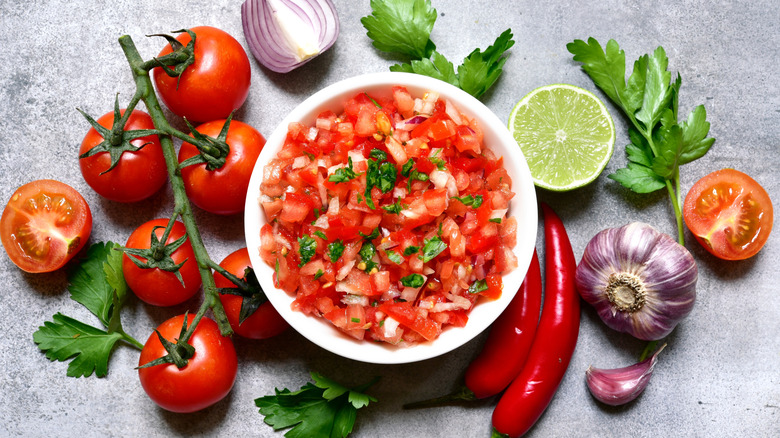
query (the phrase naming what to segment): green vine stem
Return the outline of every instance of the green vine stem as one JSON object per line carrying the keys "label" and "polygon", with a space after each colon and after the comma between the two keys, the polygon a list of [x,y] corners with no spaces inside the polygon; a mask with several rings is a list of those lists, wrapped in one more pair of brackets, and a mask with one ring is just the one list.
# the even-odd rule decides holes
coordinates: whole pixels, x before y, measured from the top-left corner
{"label": "green vine stem", "polygon": [[[205,315],[206,311],[210,308],[223,336],[230,336],[233,332],[221,303],[211,270],[212,262],[207,252],[192,212],[192,208],[186,193],[183,180],[181,175],[172,137],[182,138],[186,136],[192,144],[195,140],[173,128],[165,117],[154,90],[149,73],[156,64],[144,62],[139,53],[131,37],[123,34],[119,39],[119,43],[131,68],[136,87],[136,93],[131,103],[137,103],[140,99],[144,102],[156,128],[167,134],[160,137],[163,152],[174,197],[174,216],[179,215],[186,229],[199,269],[202,280],[204,293],[204,300],[187,332],[181,341],[186,342],[192,334],[201,318]],[[128,108],[127,113],[131,112],[133,108]]]}

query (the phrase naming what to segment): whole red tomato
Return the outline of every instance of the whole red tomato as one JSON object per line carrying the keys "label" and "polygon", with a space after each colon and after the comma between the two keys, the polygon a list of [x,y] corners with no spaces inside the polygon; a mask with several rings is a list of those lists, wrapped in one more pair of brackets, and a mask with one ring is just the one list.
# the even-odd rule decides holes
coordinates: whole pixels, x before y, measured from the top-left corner
{"label": "whole red tomato", "polygon": [[25,271],[34,273],[49,272],[60,268],[75,255],[86,243],[90,235],[92,226],[92,216],[90,208],[83,197],[74,189],[68,185],[54,180],[36,180],[21,186],[13,193],[4,210],[0,222],[0,234],[2,244],[10,258],[18,267]]}
{"label": "whole red tomato", "polygon": [[[194,355],[188,359],[187,365],[180,369],[174,364],[168,363],[138,369],[140,382],[144,390],[151,399],[162,408],[174,412],[185,413],[194,412],[210,406],[223,399],[233,387],[237,373],[237,356],[232,342],[229,338],[222,336],[216,323],[204,316],[200,321],[188,343],[194,348]],[[167,354],[156,333],[152,333],[142,349],[139,360],[139,367]],[[179,315],[164,322],[156,329],[167,341],[174,342],[180,337],[184,315]],[[195,315],[188,315],[188,326],[192,321]]]}
{"label": "whole red tomato", "polygon": [[[194,62],[178,77],[171,77],[160,67],[153,69],[152,75],[161,100],[173,113],[193,121],[202,122],[225,118],[232,112],[240,107],[248,96],[251,73],[249,60],[245,51],[237,40],[227,33],[214,27],[202,26],[190,29],[196,36],[194,47]],[[176,39],[185,47],[191,40],[190,34],[183,32]],[[173,52],[169,44],[158,54],[161,57]]]}
{"label": "whole red tomato", "polygon": [[[231,326],[235,333],[247,338],[258,339],[270,338],[279,334],[289,327],[286,321],[282,318],[269,301],[264,303],[250,316],[239,324],[239,317],[242,303],[245,298],[239,295],[227,294],[220,294],[220,299],[224,308]],[[244,279],[246,267],[252,268],[247,248],[242,248],[228,255],[219,265],[238,277]],[[236,286],[221,274],[215,272],[214,277],[217,288],[230,288]]]}
{"label": "whole red tomato", "polygon": [[[79,160],[81,172],[86,181],[95,192],[108,199],[120,202],[135,202],[148,198],[159,190],[167,180],[168,176],[165,161],[158,136],[153,135],[132,140],[131,144],[137,147],[143,146],[140,150],[123,152],[115,168],[107,172],[111,165],[111,158],[109,152],[101,152]],[[124,129],[131,130],[154,129],[154,125],[150,116],[141,110],[134,110],[129,117]],[[79,153],[84,154],[102,142],[104,138],[94,128],[90,128],[82,142]],[[97,121],[101,125],[110,129],[114,121],[114,111],[102,115]]]}
{"label": "whole red tomato", "polygon": [[[256,161],[266,141],[260,133],[248,124],[232,120],[229,127],[226,142],[230,149],[223,166],[214,170],[207,170],[205,163],[184,167],[181,172],[188,198],[197,206],[212,213],[227,215],[243,212],[250,178]],[[200,125],[195,129],[202,134],[216,138],[224,126],[225,120],[217,120]],[[179,151],[178,158],[180,163],[199,153],[196,147],[189,143],[183,142]]]}
{"label": "whole red tomato", "polygon": [[[183,266],[179,269],[184,285],[179,280],[174,273],[157,268],[144,269],[137,266],[132,262],[127,254],[124,255],[122,266],[125,279],[129,287],[140,299],[149,304],[159,306],[170,306],[182,303],[194,295],[201,286],[202,281],[191,244],[188,239],[170,255],[176,265],[184,261]],[[138,227],[130,236],[125,247],[146,249],[150,248],[152,230],[158,227],[155,231],[158,240],[162,238],[168,219],[156,219],[147,222]],[[172,243],[186,233],[186,227],[180,222],[176,221],[165,243]],[[146,261],[143,257],[138,259]]]}

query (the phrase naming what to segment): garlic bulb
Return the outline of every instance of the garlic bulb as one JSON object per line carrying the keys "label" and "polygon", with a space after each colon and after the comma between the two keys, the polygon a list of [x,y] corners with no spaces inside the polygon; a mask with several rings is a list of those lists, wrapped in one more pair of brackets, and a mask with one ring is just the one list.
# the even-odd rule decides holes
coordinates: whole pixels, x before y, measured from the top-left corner
{"label": "garlic bulb", "polygon": [[627,367],[615,369],[601,369],[590,366],[586,371],[586,381],[591,394],[599,401],[612,406],[618,406],[632,401],[642,393],[648,384],[655,365],[657,356],[666,344],[664,344],[649,358],[641,362]]}
{"label": "garlic bulb", "polygon": [[593,305],[606,325],[615,330],[628,333],[642,340],[658,340],[668,335],[681,320],[691,312],[695,301],[698,272],[694,259],[686,249],[668,236],[643,223],[635,222],[622,227],[603,230],[590,241],[576,270],[576,283],[578,291],[584,300]]}

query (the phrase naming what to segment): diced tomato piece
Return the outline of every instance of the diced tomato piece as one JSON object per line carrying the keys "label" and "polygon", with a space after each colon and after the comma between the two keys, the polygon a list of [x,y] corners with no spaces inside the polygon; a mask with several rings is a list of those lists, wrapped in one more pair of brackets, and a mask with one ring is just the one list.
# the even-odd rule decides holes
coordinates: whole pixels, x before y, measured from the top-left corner
{"label": "diced tomato piece", "polygon": [[408,118],[413,116],[414,112],[414,100],[411,95],[405,87],[399,86],[394,86],[392,89],[393,98],[396,107],[403,118]]}
{"label": "diced tomato piece", "polygon": [[481,139],[478,138],[474,130],[467,126],[461,125],[456,128],[457,136],[455,142],[455,146],[458,151],[463,152],[470,151],[477,155],[481,153]]}
{"label": "diced tomato piece", "polygon": [[419,334],[430,341],[438,337],[441,329],[437,323],[425,316],[417,309],[412,307],[411,303],[405,302],[395,302],[387,301],[380,305],[379,309],[403,325]]}
{"label": "diced tomato piece", "polygon": [[500,298],[502,291],[503,285],[502,280],[502,276],[498,274],[490,274],[485,278],[488,289],[479,293],[479,294],[494,300]]}
{"label": "diced tomato piece", "polygon": [[499,241],[498,231],[495,223],[488,223],[481,227],[469,238],[467,246],[468,250],[472,253],[481,253],[490,248],[495,246]]}
{"label": "diced tomato piece", "polygon": [[517,268],[518,264],[517,258],[513,251],[502,244],[499,243],[495,249],[494,258],[494,266],[497,273],[507,273]]}
{"label": "diced tomato piece", "polygon": [[298,223],[303,222],[310,213],[312,212],[313,206],[311,199],[307,196],[293,192],[288,192],[285,196],[279,218],[285,222]]}
{"label": "diced tomato piece", "polygon": [[427,214],[436,217],[442,214],[448,208],[449,199],[446,188],[429,190],[423,194],[423,200],[427,210]]}
{"label": "diced tomato piece", "polygon": [[437,168],[435,164],[432,163],[428,157],[420,157],[415,160],[415,167],[418,171],[426,174],[430,174],[434,170]]}
{"label": "diced tomato piece", "polygon": [[429,129],[427,134],[431,140],[436,141],[440,141],[451,137],[455,135],[457,131],[456,126],[457,126],[452,120],[446,119],[441,119],[432,124]]}

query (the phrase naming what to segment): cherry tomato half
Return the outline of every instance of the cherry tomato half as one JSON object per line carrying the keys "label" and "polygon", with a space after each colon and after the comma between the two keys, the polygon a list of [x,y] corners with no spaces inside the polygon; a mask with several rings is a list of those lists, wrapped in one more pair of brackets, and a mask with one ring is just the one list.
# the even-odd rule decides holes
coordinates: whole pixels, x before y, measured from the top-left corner
{"label": "cherry tomato half", "polygon": [[683,210],[686,224],[699,242],[711,253],[717,257],[728,260],[739,260],[748,258],[756,254],[765,245],[773,225],[773,208],[766,190],[748,175],[733,169],[722,169],[707,175],[694,184],[686,196]]}
{"label": "cherry tomato half", "polygon": [[[143,146],[140,150],[123,152],[115,168],[107,172],[111,164],[111,158],[109,152],[103,152],[78,160],[82,175],[91,188],[107,199],[120,202],[136,202],[150,197],[164,185],[168,178],[167,170],[158,135],[137,138],[130,143],[137,147]],[[147,113],[135,109],[129,117],[124,129],[133,130],[154,129],[153,121]],[[79,155],[84,154],[105,140],[94,128],[90,128],[80,146]],[[110,129],[114,121],[114,111],[102,115],[97,121],[101,125]],[[123,115],[125,110],[120,110]]]}
{"label": "cherry tomato half", "polygon": [[[228,294],[220,294],[220,299],[225,310],[227,317],[234,332],[244,337],[254,339],[265,339],[278,335],[289,327],[286,321],[282,318],[269,301],[261,305],[254,313],[239,324],[240,309],[244,298],[238,295]],[[245,269],[251,265],[247,248],[242,248],[228,255],[219,265],[238,278],[244,278]],[[232,282],[219,273],[215,273],[214,277],[217,288],[230,288],[235,286]]]}
{"label": "cherry tomato half", "polygon": [[12,261],[22,270],[33,273],[49,272],[60,268],[76,254],[86,244],[92,229],[92,214],[87,202],[75,189],[61,182],[53,180],[37,180],[21,186],[14,192],[4,210],[0,222],[0,234],[3,246]]}
{"label": "cherry tomato half", "polygon": [[[221,336],[217,323],[203,316],[188,343],[195,348],[195,353],[188,361],[187,365],[180,369],[174,364],[163,364],[138,369],[140,382],[144,390],[151,399],[162,408],[174,412],[185,413],[194,412],[208,407],[223,399],[233,387],[237,373],[237,356],[232,342],[229,338]],[[156,333],[152,333],[142,349],[139,360],[139,366],[146,364],[167,354]],[[163,322],[156,330],[168,341],[173,342],[180,337],[184,315],[180,315]],[[194,319],[194,315],[188,315],[188,325]]]}
{"label": "cherry tomato half", "polygon": [[[183,266],[179,269],[184,285],[179,280],[174,273],[157,268],[144,269],[137,266],[132,262],[127,254],[124,255],[122,266],[125,279],[129,287],[140,299],[149,304],[157,306],[170,306],[182,303],[194,295],[201,286],[202,281],[191,244],[187,241],[170,255],[176,265],[184,261]],[[150,248],[152,230],[158,227],[155,231],[157,238],[161,238],[169,219],[156,219],[147,222],[135,229],[128,239],[126,247],[146,249]],[[176,221],[168,237],[166,243],[174,242],[186,233],[186,228],[181,222]],[[138,257],[142,262],[146,259]]]}
{"label": "cherry tomato half", "polygon": [[[256,161],[266,141],[260,133],[248,124],[232,120],[229,127],[226,141],[229,146],[229,151],[224,165],[218,169],[208,171],[205,163],[184,167],[181,172],[187,194],[190,200],[197,206],[212,213],[227,215],[242,212],[244,208],[249,181]],[[217,138],[226,120],[218,120],[203,124],[195,129],[202,134]],[[183,142],[177,158],[181,162],[199,153],[196,147],[189,143]]]}
{"label": "cherry tomato half", "polygon": [[[247,98],[250,85],[251,73],[249,60],[245,51],[237,40],[227,33],[214,27],[202,26],[189,29],[196,34],[194,49],[194,61],[178,78],[169,76],[160,67],[153,69],[152,75],[161,100],[172,112],[191,121],[203,122],[225,118],[232,112],[240,107]],[[192,40],[187,32],[182,32],[176,39],[185,46]],[[166,45],[159,55],[161,57],[172,52],[170,45]]]}

